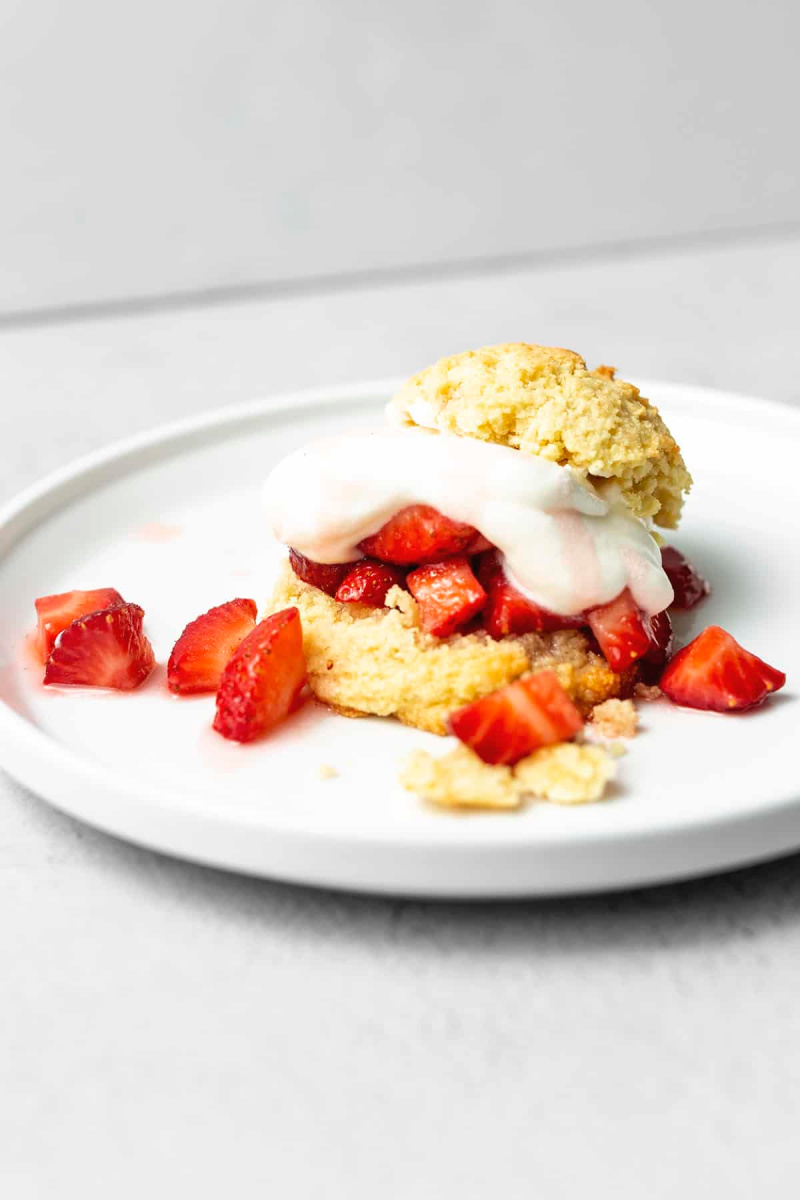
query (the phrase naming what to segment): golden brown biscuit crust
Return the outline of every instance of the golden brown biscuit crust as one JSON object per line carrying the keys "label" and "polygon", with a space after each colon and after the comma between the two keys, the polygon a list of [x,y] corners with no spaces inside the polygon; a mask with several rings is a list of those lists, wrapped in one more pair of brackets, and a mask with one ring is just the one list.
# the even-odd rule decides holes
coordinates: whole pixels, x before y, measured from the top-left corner
{"label": "golden brown biscuit crust", "polygon": [[613,368],[601,367],[592,373],[578,354],[561,348],[518,343],[490,346],[444,358],[406,381],[392,401],[395,412],[404,423],[427,425],[444,432],[507,445],[570,467],[587,477],[615,481],[625,501],[637,516],[652,518],[663,527],[674,528],[679,521],[684,495],[692,483],[678,446],[657,411],[633,384],[614,378]]}

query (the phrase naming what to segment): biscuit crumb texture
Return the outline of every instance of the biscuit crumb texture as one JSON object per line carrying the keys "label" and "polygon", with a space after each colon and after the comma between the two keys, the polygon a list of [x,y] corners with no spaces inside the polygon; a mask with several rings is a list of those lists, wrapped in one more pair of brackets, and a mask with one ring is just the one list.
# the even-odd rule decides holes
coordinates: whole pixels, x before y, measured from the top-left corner
{"label": "biscuit crumb texture", "polygon": [[613,672],[582,631],[567,630],[549,634],[527,634],[494,641],[483,631],[442,640],[420,630],[416,600],[399,586],[387,593],[387,608],[378,609],[358,604],[342,604],[295,576],[287,560],[267,608],[268,614],[293,605],[300,611],[310,688],[317,698],[345,715],[395,716],[405,723],[436,734],[445,734],[447,717],[459,708],[533,670],[553,670],[584,715],[607,698],[628,694],[636,681],[635,669],[622,675]]}
{"label": "biscuit crumb texture", "polygon": [[402,764],[399,779],[403,787],[436,806],[453,809],[515,810],[530,798],[566,805],[584,804],[599,801],[616,770],[614,758],[601,747],[575,743],[561,743],[535,752],[512,767],[490,765],[483,762],[466,746],[460,745],[439,759],[424,750],[415,751]]}
{"label": "biscuit crumb texture", "polygon": [[601,367],[591,372],[578,354],[564,349],[519,343],[491,346],[446,357],[408,380],[392,400],[394,414],[401,422],[514,447],[568,466],[594,481],[613,480],[633,513],[670,529],[678,526],[684,497],[692,482],[677,444],[654,406],[632,384],[615,378],[613,368]]}
{"label": "biscuit crumb texture", "polygon": [[623,700],[612,698],[593,708],[591,724],[600,736],[609,740],[620,738],[632,738],[636,734],[638,722],[638,715],[633,701],[629,699]]}

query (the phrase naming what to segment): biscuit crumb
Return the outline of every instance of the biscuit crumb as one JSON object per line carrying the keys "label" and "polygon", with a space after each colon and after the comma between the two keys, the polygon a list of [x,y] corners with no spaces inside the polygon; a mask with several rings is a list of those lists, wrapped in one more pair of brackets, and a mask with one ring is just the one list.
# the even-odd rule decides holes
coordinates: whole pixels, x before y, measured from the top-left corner
{"label": "biscuit crumb", "polygon": [[323,781],[330,780],[338,778],[339,774],[338,770],[330,764],[320,764],[318,771],[319,779]]}
{"label": "biscuit crumb", "polygon": [[483,762],[466,746],[460,745],[440,758],[436,758],[426,751],[417,750],[402,764],[399,779],[403,787],[440,807],[455,809],[517,810],[528,796],[560,804],[590,803],[600,799],[607,783],[617,771],[614,757],[603,748],[573,743],[561,743],[535,752],[512,767],[490,765]]}
{"label": "biscuit crumb", "polygon": [[614,380],[616,375],[616,368],[608,365],[598,365],[591,374],[610,380]]}
{"label": "biscuit crumb", "polygon": [[620,738],[632,738],[636,733],[638,721],[638,716],[634,703],[629,699],[622,700],[611,698],[596,706],[593,711],[591,724],[602,737],[609,740]]}
{"label": "biscuit crumb", "polygon": [[637,699],[647,702],[659,699],[663,696],[663,693],[658,685],[648,685],[641,682],[637,682],[634,687],[634,694]]}
{"label": "biscuit crumb", "polygon": [[595,802],[602,797],[607,783],[616,774],[616,764],[605,748],[575,743],[560,743],[537,751],[516,765],[514,769],[515,779],[523,792],[554,803],[570,805]]}

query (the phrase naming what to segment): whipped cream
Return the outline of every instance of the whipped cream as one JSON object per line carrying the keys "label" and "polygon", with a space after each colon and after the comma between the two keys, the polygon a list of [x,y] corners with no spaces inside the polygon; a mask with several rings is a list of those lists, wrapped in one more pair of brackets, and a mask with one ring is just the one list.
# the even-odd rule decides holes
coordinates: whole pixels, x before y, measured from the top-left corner
{"label": "whipped cream", "polygon": [[311,443],[285,457],[268,476],[263,498],[275,538],[320,563],[343,563],[361,558],[358,542],[379,530],[398,510],[417,503],[430,505],[454,520],[471,524],[502,552],[509,579],[538,605],[563,615],[574,615],[612,600],[628,586],[640,608],[652,615],[669,606],[674,594],[662,567],[659,549],[644,522],[632,515],[610,488],[605,498],[569,468],[504,446],[413,428],[339,435]]}

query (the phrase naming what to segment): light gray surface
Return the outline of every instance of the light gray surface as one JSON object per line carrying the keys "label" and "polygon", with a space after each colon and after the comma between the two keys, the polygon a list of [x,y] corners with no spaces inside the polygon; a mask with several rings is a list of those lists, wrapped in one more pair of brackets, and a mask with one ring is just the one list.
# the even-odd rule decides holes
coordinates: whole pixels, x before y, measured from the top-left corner
{"label": "light gray surface", "polygon": [[[181,864],[113,841],[62,817],[0,776],[0,1191],[16,1198],[256,1195],[481,1200],[487,1196],[672,1200],[677,1196],[795,1196],[800,1159],[795,1104],[800,1082],[800,857],[718,879],[640,893],[568,902],[464,906],[361,900],[246,880]],[[0,338],[2,496],[78,453],[157,421],[285,387],[410,371],[446,351],[507,337],[559,342],[636,375],[689,380],[800,402],[800,351],[795,330],[800,239],[453,280],[5,332]]]}
{"label": "light gray surface", "polygon": [[192,289],[609,242],[687,231],[756,226],[796,219],[800,208],[800,163],[794,150],[800,91],[796,62],[800,9],[794,0],[766,0],[758,5],[716,0],[570,0],[561,4],[506,0],[416,0],[378,5],[361,0],[146,0],[127,6],[96,0],[0,0],[0,141],[4,182],[0,194],[0,312]]}

